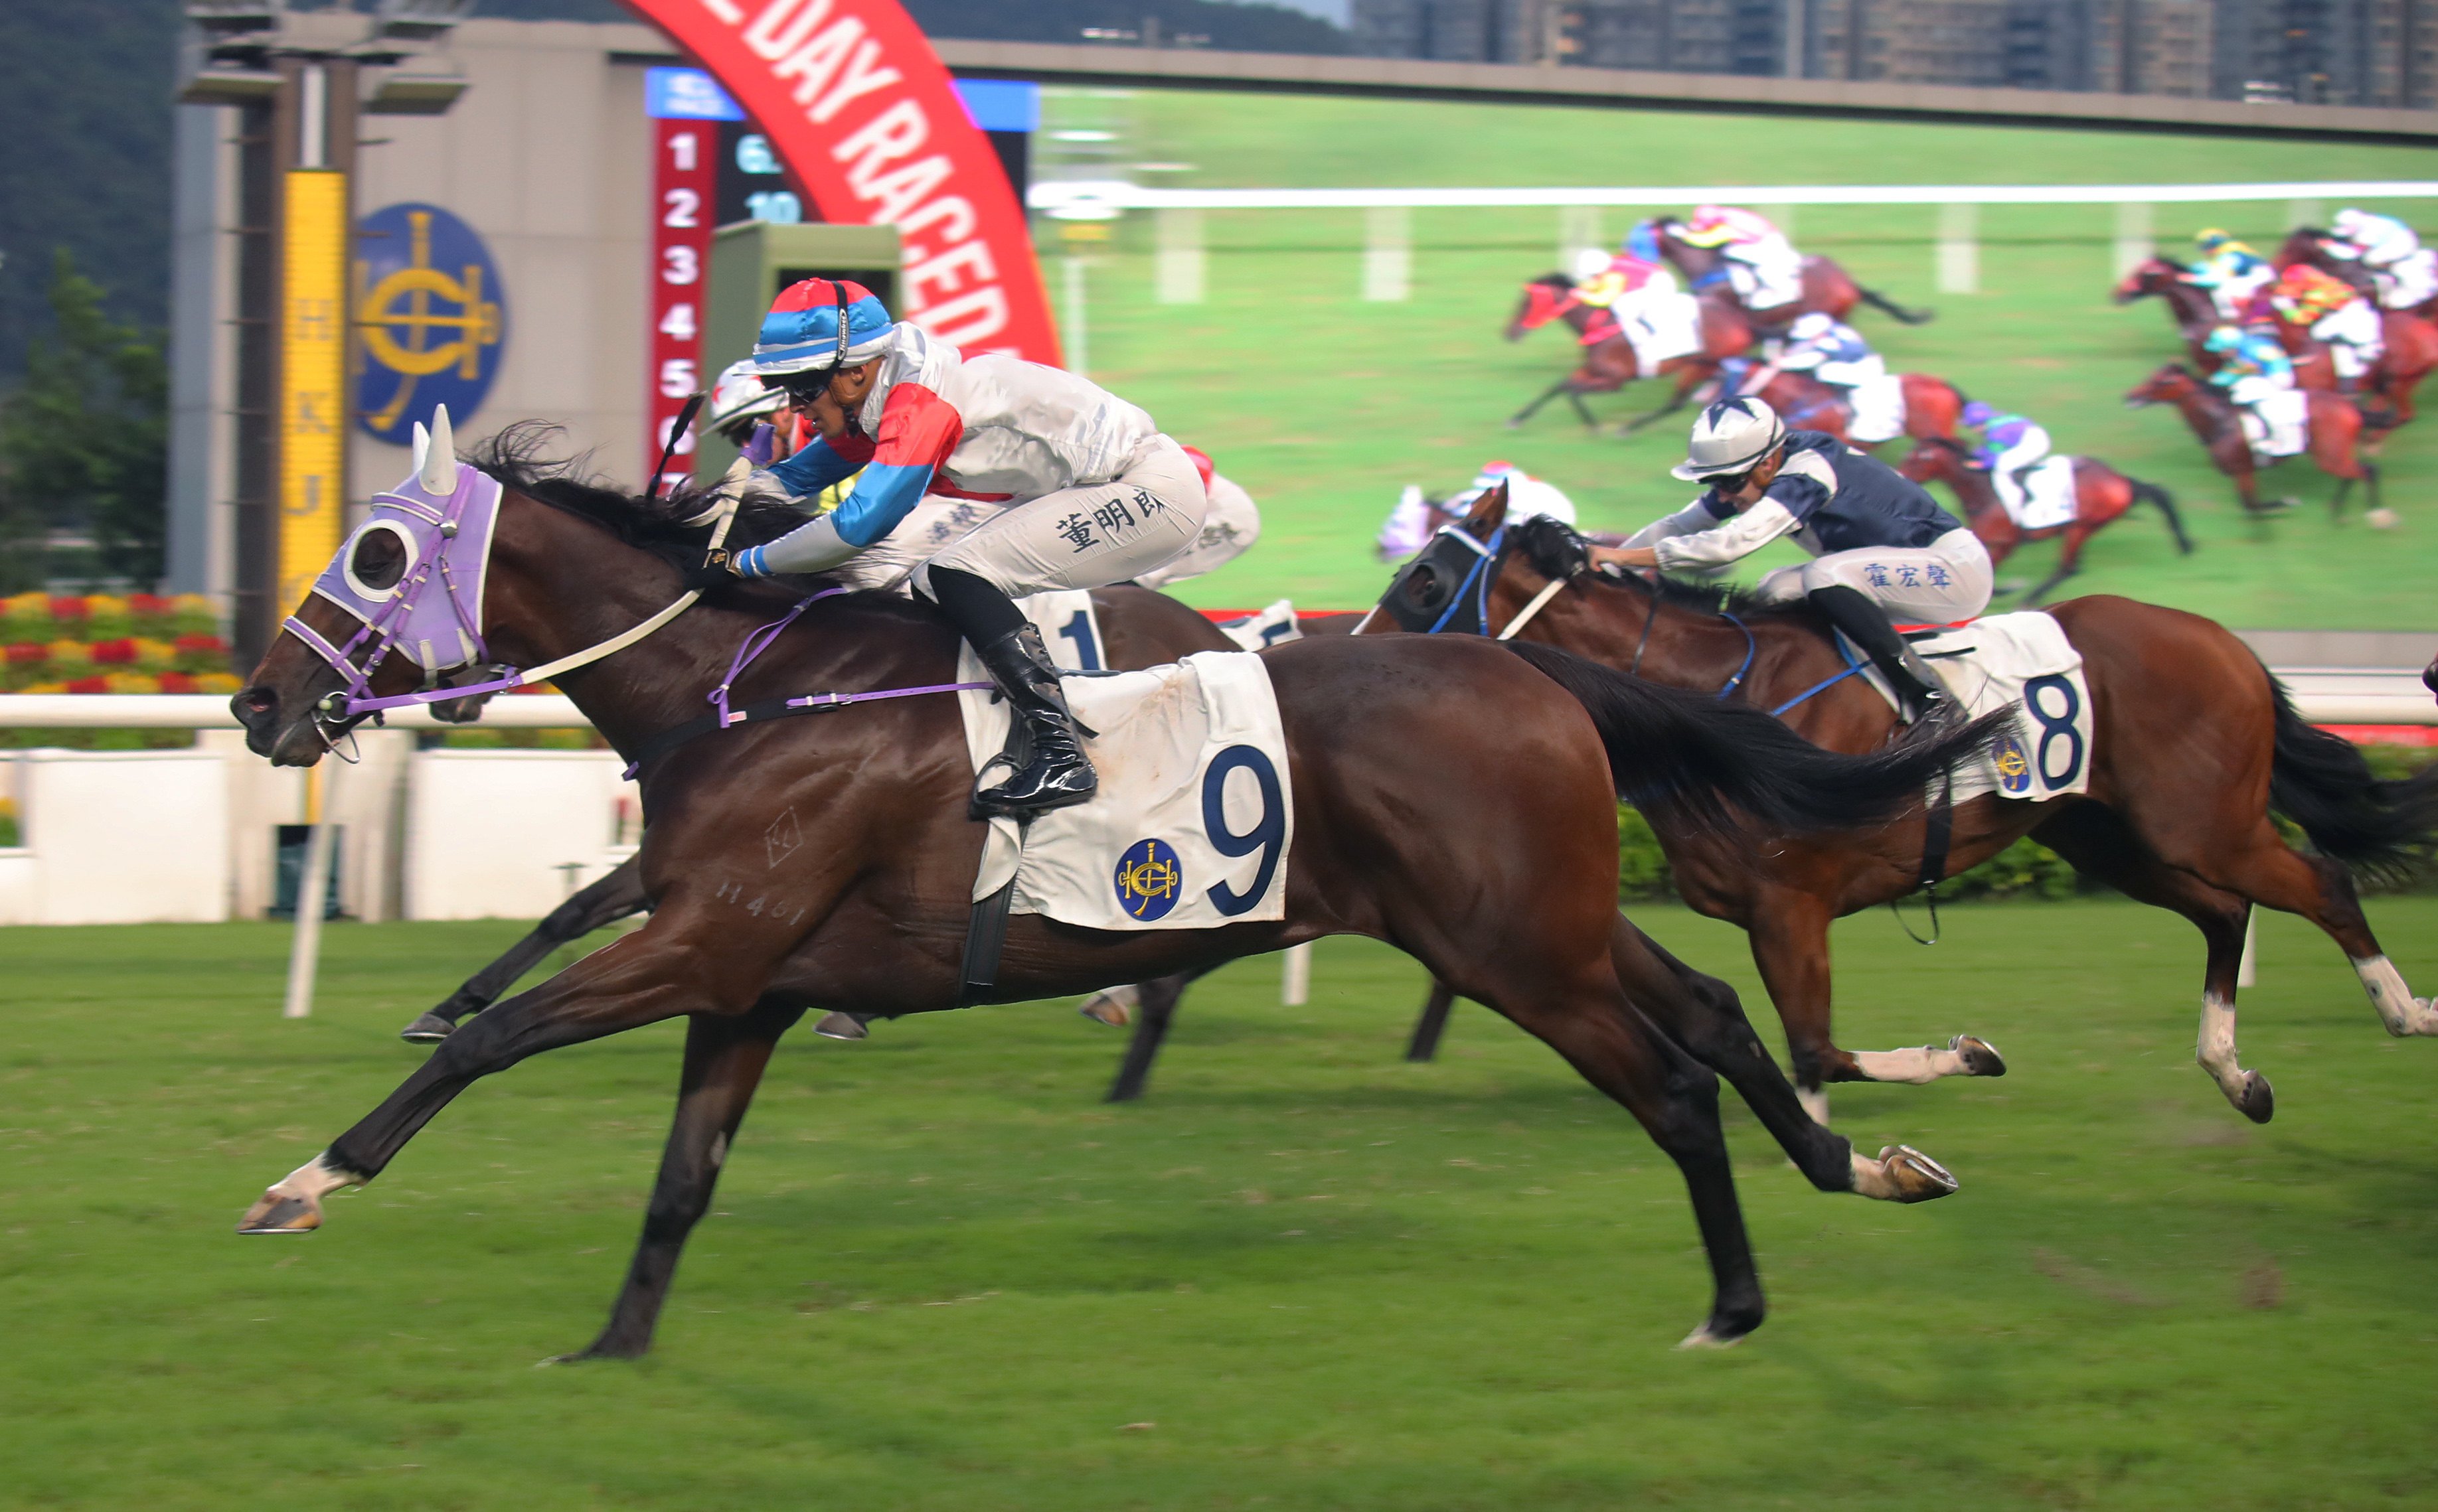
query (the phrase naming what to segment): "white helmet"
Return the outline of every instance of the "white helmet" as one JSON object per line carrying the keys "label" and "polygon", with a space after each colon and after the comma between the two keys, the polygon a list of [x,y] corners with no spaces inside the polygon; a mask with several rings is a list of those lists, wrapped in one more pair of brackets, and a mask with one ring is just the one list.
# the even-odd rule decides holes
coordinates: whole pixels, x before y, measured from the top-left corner
{"label": "white helmet", "polygon": [[1599,248],[1587,247],[1578,250],[1572,275],[1578,283],[1589,283],[1605,275],[1610,269],[1612,258],[1610,254]]}
{"label": "white helmet", "polygon": [[1775,451],[1785,436],[1785,426],[1772,407],[1758,397],[1734,397],[1710,404],[1692,426],[1687,461],[1672,469],[1672,476],[1685,481],[1698,481],[1715,476],[1739,474],[1750,470]]}
{"label": "white helmet", "polygon": [[1830,334],[1835,325],[1833,317],[1824,311],[1811,311],[1799,316],[1788,328],[1789,339],[1799,341],[1814,340]]}
{"label": "white helmet", "polygon": [[2330,229],[2340,237],[2349,239],[2361,228],[2367,218],[2365,213],[2358,208],[2347,207],[2338,211],[2332,220]]}
{"label": "white helmet", "polygon": [[753,359],[746,358],[725,367],[714,387],[707,424],[716,431],[725,431],[729,427],[768,415],[784,405],[786,397],[780,386],[766,381],[757,372]]}

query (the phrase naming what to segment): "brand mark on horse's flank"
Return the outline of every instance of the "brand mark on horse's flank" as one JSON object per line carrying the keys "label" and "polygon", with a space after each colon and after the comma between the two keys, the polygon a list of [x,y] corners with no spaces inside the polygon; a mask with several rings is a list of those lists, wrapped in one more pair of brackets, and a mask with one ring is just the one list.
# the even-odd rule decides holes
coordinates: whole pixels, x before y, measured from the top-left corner
{"label": "brand mark on horse's flank", "polygon": [[783,811],[765,832],[767,869],[774,869],[803,845],[802,830],[792,805]]}
{"label": "brand mark on horse's flank", "polygon": [[1129,847],[1119,858],[1113,880],[1120,902],[1130,916],[1142,920],[1157,920],[1172,911],[1182,894],[1181,861],[1173,847],[1158,838],[1145,838]]}
{"label": "brand mark on horse's flank", "polygon": [[2002,737],[1994,750],[1992,760],[2002,790],[2009,795],[2017,796],[2029,792],[2032,785],[2029,761],[2023,747],[2012,734]]}

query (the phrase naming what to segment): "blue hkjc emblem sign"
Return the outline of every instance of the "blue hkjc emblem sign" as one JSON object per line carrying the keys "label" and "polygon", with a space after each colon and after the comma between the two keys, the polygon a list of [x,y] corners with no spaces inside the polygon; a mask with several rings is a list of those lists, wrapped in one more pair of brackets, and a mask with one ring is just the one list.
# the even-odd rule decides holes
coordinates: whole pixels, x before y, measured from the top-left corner
{"label": "blue hkjc emblem sign", "polygon": [[389,205],[364,218],[358,225],[351,293],[360,353],[354,401],[361,423],[369,433],[396,445],[409,444],[412,426],[444,402],[459,425],[477,412],[496,377],[504,348],[505,301],[499,274],[486,245],[471,228],[449,211],[430,204],[410,202]]}
{"label": "blue hkjc emblem sign", "polygon": [[1171,912],[1180,899],[1182,887],[1180,857],[1171,845],[1157,838],[1147,838],[1135,843],[1122,854],[1114,872],[1114,884],[1120,903],[1131,918],[1147,921],[1158,920]]}
{"label": "blue hkjc emblem sign", "polygon": [[2011,733],[2002,737],[1994,749],[1993,760],[2000,787],[2007,796],[2020,797],[2028,794],[2033,786],[2029,757],[2022,744]]}

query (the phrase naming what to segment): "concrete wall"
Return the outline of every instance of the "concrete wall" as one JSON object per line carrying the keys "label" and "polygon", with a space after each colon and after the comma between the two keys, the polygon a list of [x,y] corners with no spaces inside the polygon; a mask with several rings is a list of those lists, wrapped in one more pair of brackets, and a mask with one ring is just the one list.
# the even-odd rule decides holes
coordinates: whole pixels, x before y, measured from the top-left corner
{"label": "concrete wall", "polygon": [[416,753],[408,766],[404,809],[403,896],[405,916],[414,920],[539,916],[616,864],[621,796],[632,806],[634,788],[620,776],[623,763],[611,752],[523,750],[434,750]]}
{"label": "concrete wall", "polygon": [[36,749],[10,753],[8,760],[25,843],[20,852],[0,852],[0,923],[81,923],[222,921],[229,917],[229,828],[226,763],[203,750],[97,752]]}

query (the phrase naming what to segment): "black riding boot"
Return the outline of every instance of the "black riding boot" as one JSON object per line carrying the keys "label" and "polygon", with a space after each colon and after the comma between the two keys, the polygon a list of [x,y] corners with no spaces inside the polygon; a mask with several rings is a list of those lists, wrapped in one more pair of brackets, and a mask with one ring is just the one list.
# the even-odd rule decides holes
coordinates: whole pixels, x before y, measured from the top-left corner
{"label": "black riding boot", "polygon": [[975,794],[972,808],[977,817],[999,816],[1018,818],[1087,801],[1097,789],[1097,776],[1084,753],[1052,661],[1036,628],[1001,590],[971,572],[935,567],[928,573],[931,595],[974,649],[1011,705],[1014,714],[1005,756],[1014,773],[998,786]]}
{"label": "black riding boot", "polygon": [[1840,584],[1810,591],[1808,601],[1867,654],[1899,696],[1901,717],[1909,724],[1955,713],[1955,705],[1935,676],[1899,634],[1881,607],[1858,590]]}

